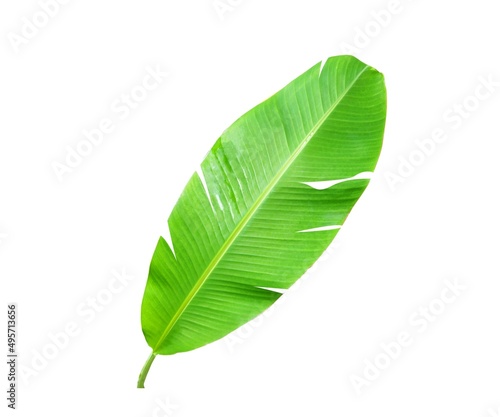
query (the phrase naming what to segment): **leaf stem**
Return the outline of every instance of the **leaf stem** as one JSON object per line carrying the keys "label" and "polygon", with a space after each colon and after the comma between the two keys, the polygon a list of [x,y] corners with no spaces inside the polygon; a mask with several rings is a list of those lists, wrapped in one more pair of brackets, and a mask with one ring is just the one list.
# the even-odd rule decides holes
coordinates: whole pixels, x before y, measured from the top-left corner
{"label": "leaf stem", "polygon": [[156,355],[153,351],[148,358],[142,369],[140,374],[137,386],[137,388],[144,388],[144,383],[151,366],[156,356]]}

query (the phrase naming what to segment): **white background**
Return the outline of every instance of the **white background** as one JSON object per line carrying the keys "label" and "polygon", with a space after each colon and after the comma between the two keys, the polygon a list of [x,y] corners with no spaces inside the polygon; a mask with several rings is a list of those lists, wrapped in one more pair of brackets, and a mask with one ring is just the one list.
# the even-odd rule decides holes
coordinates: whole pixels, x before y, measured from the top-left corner
{"label": "white background", "polygon": [[[211,0],[195,1],[68,1],[31,39],[15,48],[12,40],[41,8],[35,0],[18,0],[0,5],[0,115],[0,240],[1,310],[11,301],[19,303],[19,361],[25,371],[45,348],[54,356],[39,371],[20,382],[17,416],[305,416],[414,416],[497,417],[500,413],[499,263],[498,176],[500,86],[493,87],[488,98],[479,78],[500,80],[498,3],[492,0],[460,1],[402,0],[383,28],[372,13],[388,9],[389,1],[237,1],[220,17]],[[268,315],[226,339],[189,353],[156,359],[143,391],[135,388],[137,376],[150,351],[140,329],[140,304],[152,252],[180,191],[220,133],[238,117],[323,58],[344,53],[346,43],[357,47],[356,56],[385,74],[389,103],[385,143],[375,176],[330,250],[315,270]],[[83,129],[95,129],[104,117],[112,120],[115,130],[60,182],[53,169],[54,162],[64,162],[68,145],[74,149],[83,138]],[[141,83],[149,68],[159,67],[169,74],[124,121],[111,108],[112,103]],[[401,332],[409,333],[414,341],[358,393],[352,381],[383,352],[380,344],[396,341]],[[89,298],[104,293],[116,270],[134,277],[88,324],[81,313]],[[432,302],[436,309],[447,279],[467,287],[423,330],[408,320]],[[420,160],[416,141],[428,139],[436,128],[445,130],[448,138]],[[72,322],[80,331],[57,352],[50,351],[50,336],[59,334]],[[411,155],[421,164],[393,187],[388,180]],[[465,101],[470,111],[453,123],[442,116]],[[0,379],[5,392],[7,367],[3,367]],[[482,100],[471,98],[477,88]],[[358,30],[370,32],[364,40]]]}

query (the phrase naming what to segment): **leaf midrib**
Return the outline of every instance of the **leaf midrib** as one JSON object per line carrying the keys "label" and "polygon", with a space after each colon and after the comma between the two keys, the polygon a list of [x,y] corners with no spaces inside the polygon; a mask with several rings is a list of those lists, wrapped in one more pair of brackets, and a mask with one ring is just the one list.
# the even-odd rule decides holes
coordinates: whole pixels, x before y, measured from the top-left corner
{"label": "leaf midrib", "polygon": [[250,208],[224,243],[221,248],[207,267],[195,285],[176,312],[170,321],[153,349],[154,354],[173,328],[191,302],[234,242],[259,208],[293,163],[326,120],[356,83],[369,66],[365,66],[339,97],[335,101],[315,125],[279,171]]}

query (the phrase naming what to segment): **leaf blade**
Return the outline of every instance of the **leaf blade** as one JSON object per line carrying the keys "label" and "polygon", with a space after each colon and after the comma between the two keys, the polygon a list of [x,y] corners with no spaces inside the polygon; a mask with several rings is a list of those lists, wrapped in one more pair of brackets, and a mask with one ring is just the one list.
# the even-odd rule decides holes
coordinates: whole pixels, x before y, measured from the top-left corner
{"label": "leaf blade", "polygon": [[351,57],[336,57],[328,60],[320,74],[318,63],[276,94],[238,119],[218,140],[202,163],[202,170],[208,193],[197,173],[192,176],[168,220],[175,254],[161,238],[152,261],[142,307],[142,323],[145,336],[154,353],[171,354],[197,348],[218,339],[258,315],[278,299],[282,294],[263,288],[289,288],[322,253],[337,233],[338,228],[304,233],[299,232],[342,224],[369,181],[357,179],[337,184],[320,192],[303,183],[351,177],[374,169],[380,151],[385,120],[385,90],[382,74]]}

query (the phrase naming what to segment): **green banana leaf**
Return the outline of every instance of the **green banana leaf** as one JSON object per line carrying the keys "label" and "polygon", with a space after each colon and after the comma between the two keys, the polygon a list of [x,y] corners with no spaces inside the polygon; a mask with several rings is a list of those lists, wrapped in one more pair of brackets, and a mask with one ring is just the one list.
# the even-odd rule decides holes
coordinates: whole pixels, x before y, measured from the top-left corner
{"label": "green banana leaf", "polygon": [[173,248],[161,237],[152,258],[141,311],[142,330],[152,352],[140,375],[138,385],[143,388],[145,378],[156,355],[168,355],[192,350],[220,339],[260,314],[274,303],[314,263],[335,237],[352,208],[368,184],[365,173],[374,171],[381,149],[386,115],[386,91],[382,74],[351,56],[330,57],[324,64],[318,63],[274,95],[242,116],[222,134],[201,164],[201,174],[194,173],[183,191],[168,220]]}

